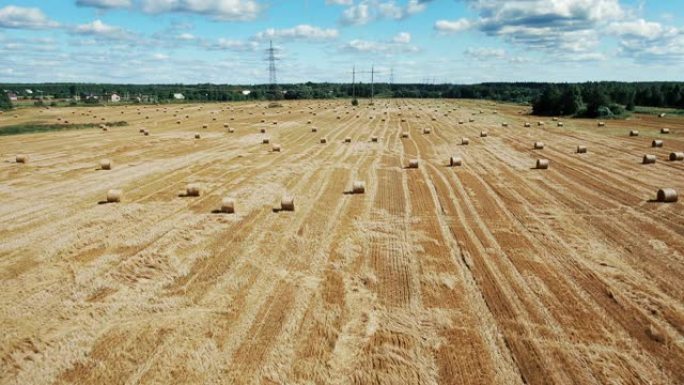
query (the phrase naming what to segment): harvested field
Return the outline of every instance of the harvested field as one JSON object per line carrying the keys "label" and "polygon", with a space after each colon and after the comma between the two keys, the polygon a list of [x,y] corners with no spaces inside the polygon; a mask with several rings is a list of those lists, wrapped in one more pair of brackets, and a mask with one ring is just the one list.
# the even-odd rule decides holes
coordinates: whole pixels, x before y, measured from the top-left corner
{"label": "harvested field", "polygon": [[[96,124],[91,128],[0,137],[0,284],[0,384],[614,384],[684,384],[684,203],[656,203],[657,190],[668,187],[684,194],[684,162],[667,161],[670,153],[684,151],[684,117],[643,115],[597,127],[597,121],[566,119],[563,127],[520,113],[520,106],[477,101],[381,100],[373,108],[348,106],[349,101],[285,101],[280,109],[254,103],[122,107],[97,107],[95,119],[79,108],[25,109],[0,116],[0,128],[67,118],[75,125]],[[269,123],[268,136],[285,150],[278,152],[262,144],[264,121]],[[209,124],[197,141],[192,133],[212,120],[229,121],[234,134],[217,124]],[[121,203],[101,204],[111,189],[122,190]],[[97,126],[101,120],[129,122],[103,133]],[[664,125],[671,128],[662,147],[650,147]],[[294,197],[295,211],[279,210],[283,196]],[[220,210],[226,196],[238,203],[232,214]],[[363,194],[346,193],[354,181],[365,181]],[[541,153],[551,166],[542,172],[533,167]],[[201,185],[200,196],[185,197],[188,184]],[[464,159],[461,167],[448,167],[451,155]],[[655,164],[642,165],[646,152],[659,158]],[[102,172],[99,160],[109,159],[116,166]],[[29,155],[30,162],[16,163],[16,154]],[[420,168],[406,169],[410,159],[420,160]],[[542,153],[529,144],[544,141]],[[541,120],[547,124],[525,126],[524,122]],[[588,153],[577,154],[578,145],[589,147]],[[308,124],[314,114],[318,134]],[[473,138],[467,146],[461,145],[463,137]],[[464,123],[476,112],[477,121]]]}

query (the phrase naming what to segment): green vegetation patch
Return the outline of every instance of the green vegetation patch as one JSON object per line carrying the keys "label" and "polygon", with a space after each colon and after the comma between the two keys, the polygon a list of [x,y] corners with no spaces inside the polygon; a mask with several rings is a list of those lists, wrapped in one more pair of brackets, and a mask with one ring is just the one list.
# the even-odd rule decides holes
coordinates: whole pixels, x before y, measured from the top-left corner
{"label": "green vegetation patch", "polygon": [[115,127],[126,126],[129,124],[125,121],[118,121],[116,122],[95,123],[77,124],[56,124],[34,123],[27,123],[23,124],[0,127],[0,136],[18,135],[25,134],[46,132],[55,131],[62,131],[94,128],[99,127],[102,123],[109,127]]}

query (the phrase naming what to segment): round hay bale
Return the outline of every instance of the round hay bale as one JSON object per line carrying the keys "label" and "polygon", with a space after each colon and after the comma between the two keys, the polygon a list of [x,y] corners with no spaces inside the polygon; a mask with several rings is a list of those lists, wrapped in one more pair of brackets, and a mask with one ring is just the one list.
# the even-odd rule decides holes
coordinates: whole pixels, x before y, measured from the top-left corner
{"label": "round hay bale", "polygon": [[378,137],[376,136],[372,136],[371,138],[371,142],[376,142],[377,144],[378,140]]}
{"label": "round hay bale", "polygon": [[145,132],[145,128],[139,128],[139,133],[144,133]]}
{"label": "round hay bale", "polygon": [[273,152],[280,152],[281,150],[281,148],[280,144],[273,144],[272,149]]}
{"label": "round hay bale", "polygon": [[234,199],[229,197],[224,197],[226,198],[223,198],[221,203],[220,212],[228,214],[231,214],[235,212],[235,201]]}
{"label": "round hay bale", "polygon": [[109,131],[109,128],[105,125],[101,125],[101,128],[103,132],[105,132]]}
{"label": "round hay bale", "polygon": [[261,128],[260,131],[260,133],[266,133],[266,129],[265,128]]}
{"label": "round hay bale", "polygon": [[450,159],[449,163],[451,167],[460,166],[462,165],[462,161],[461,157],[455,156],[451,156]]}
{"label": "round hay bale", "polygon": [[225,128],[229,128],[229,124],[228,123],[224,123],[223,126]]}
{"label": "round hay bale", "polygon": [[671,154],[670,152],[669,159],[671,161],[683,161],[684,159],[684,152],[672,152]]}
{"label": "round hay bale", "polygon": [[660,133],[663,134],[669,134],[670,132],[669,128],[661,128]]}
{"label": "round hay bale", "polygon": [[108,159],[104,159],[100,160],[100,169],[105,170],[111,170],[112,166],[112,161]]}
{"label": "round hay bale", "polygon": [[273,121],[272,123],[273,125],[277,125],[279,123],[277,121]]}
{"label": "round hay bale", "polygon": [[229,133],[234,133],[235,132],[234,128],[230,127],[228,130]]}
{"label": "round hay bale", "polygon": [[502,127],[508,127],[508,123],[504,122],[502,123]]}
{"label": "round hay bale", "polygon": [[17,154],[15,158],[16,163],[20,163],[24,164],[28,162],[29,160],[29,156],[25,154]]}
{"label": "round hay bale", "polygon": [[401,135],[402,138],[409,138],[409,133],[407,132],[403,132]]}
{"label": "round hay bale", "polygon": [[182,121],[178,120],[177,119],[176,124],[180,125],[182,123],[180,122]]}
{"label": "round hay bale", "polygon": [[143,133],[144,136],[149,136],[150,132],[146,129],[145,130]]}
{"label": "round hay bale", "polygon": [[194,136],[195,139],[200,139],[201,137],[200,133],[195,133]]}
{"label": "round hay bale", "polygon": [[630,137],[635,137],[639,136],[639,131],[637,130],[631,130],[629,134]]}
{"label": "round hay bale", "polygon": [[537,124],[537,126],[544,126],[545,124],[544,122],[540,121],[538,121]]}
{"label": "round hay bale", "polygon": [[524,127],[528,128],[532,126],[531,125],[529,122],[525,122],[524,125]]}
{"label": "round hay bale", "polygon": [[605,126],[605,122],[598,122],[598,127],[603,127]]}
{"label": "round hay bale", "polygon": [[558,119],[559,118],[555,117],[551,119],[554,121],[558,121]]}
{"label": "round hay bale", "polygon": [[208,129],[208,125],[207,124],[203,124],[202,128],[204,129]]}
{"label": "round hay bale", "polygon": [[587,153],[587,147],[584,145],[578,145],[576,151],[576,152],[580,154]]}
{"label": "round hay bale", "polygon": [[264,137],[262,140],[262,144],[269,144],[270,140],[270,138],[268,137]]}
{"label": "round hay bale", "polygon": [[351,143],[352,140],[351,137],[346,137],[344,140],[345,143]]}
{"label": "round hay bale", "polygon": [[323,144],[327,143],[327,139],[325,137],[321,137],[323,138],[320,138],[320,143]]}
{"label": "round hay bale", "polygon": [[407,122],[405,121],[407,120],[402,118],[401,121],[403,123]]}
{"label": "round hay bale", "polygon": [[483,138],[488,136],[488,133],[485,131],[481,131],[480,136],[480,137],[484,137]]}
{"label": "round hay bale", "polygon": [[197,197],[201,195],[201,188],[199,184],[195,183],[191,183],[186,186],[186,196],[191,197]]}
{"label": "round hay bale", "polygon": [[311,133],[312,132],[314,133],[318,131],[318,128],[316,127],[312,127],[311,129]]}
{"label": "round hay bale", "polygon": [[657,147],[663,147],[663,141],[661,140],[653,140],[652,143],[652,147],[656,148]]}
{"label": "round hay bale", "polygon": [[644,155],[642,160],[642,164],[652,164],[656,163],[656,159],[657,159],[655,155],[651,155],[647,154],[648,155]]}
{"label": "round hay bale", "polygon": [[123,195],[122,190],[118,189],[109,189],[106,195],[106,201],[109,203],[117,203],[122,201]]}
{"label": "round hay bale", "polygon": [[538,159],[536,162],[536,169],[548,169],[549,167],[549,160],[547,159]]}
{"label": "round hay bale", "polygon": [[678,200],[678,195],[676,190],[672,188],[663,188],[658,190],[657,195],[657,201],[661,202],[672,203],[679,201]]}
{"label": "round hay bale", "polygon": [[464,124],[464,121],[463,120],[459,120],[458,123],[460,125]]}
{"label": "round hay bale", "polygon": [[461,141],[461,145],[468,145],[469,143],[469,139],[465,137],[463,137]]}
{"label": "round hay bale", "polygon": [[431,129],[429,128],[423,128],[423,134],[429,134],[431,133]]}
{"label": "round hay bale", "polygon": [[265,119],[260,119],[262,120],[259,122],[264,123],[267,121]]}
{"label": "round hay bale", "polygon": [[294,197],[292,196],[286,195],[281,198],[281,211],[293,211],[295,210],[294,203]]}
{"label": "round hay bale", "polygon": [[354,194],[363,194],[365,191],[365,183],[362,181],[355,181],[354,183],[353,181],[352,192]]}
{"label": "round hay bale", "polygon": [[544,149],[544,143],[539,141],[535,141],[537,142],[534,142],[534,149],[539,150]]}
{"label": "round hay bale", "polygon": [[562,122],[558,122],[557,125],[557,127],[563,127],[564,125],[564,123]]}
{"label": "round hay bale", "polygon": [[419,160],[417,159],[411,159],[408,164],[408,168],[418,168],[419,166]]}
{"label": "round hay bale", "polygon": [[312,120],[308,120],[307,123],[308,124],[312,124]]}
{"label": "round hay bale", "polygon": [[469,120],[470,124],[471,123],[475,122],[475,119],[471,118]]}

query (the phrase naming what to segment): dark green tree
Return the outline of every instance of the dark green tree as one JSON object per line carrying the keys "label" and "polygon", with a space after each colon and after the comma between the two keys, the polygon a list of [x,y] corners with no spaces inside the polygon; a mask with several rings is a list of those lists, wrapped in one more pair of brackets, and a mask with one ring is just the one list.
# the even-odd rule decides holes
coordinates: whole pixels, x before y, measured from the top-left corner
{"label": "dark green tree", "polygon": [[561,107],[560,115],[574,115],[579,112],[583,105],[582,97],[581,93],[579,89],[576,85],[571,85],[564,90],[560,98],[560,109]]}
{"label": "dark green tree", "polygon": [[8,110],[12,108],[13,107],[11,101],[8,96],[7,93],[3,92],[0,91],[0,110]]}

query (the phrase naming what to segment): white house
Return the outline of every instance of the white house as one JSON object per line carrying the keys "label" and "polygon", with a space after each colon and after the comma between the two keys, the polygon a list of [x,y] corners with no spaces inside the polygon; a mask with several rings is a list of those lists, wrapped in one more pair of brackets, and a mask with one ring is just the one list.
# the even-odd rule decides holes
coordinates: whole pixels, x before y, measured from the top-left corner
{"label": "white house", "polygon": [[184,100],[185,98],[183,94],[181,93],[174,93],[173,96],[174,99],[177,100]]}
{"label": "white house", "polygon": [[113,93],[112,95],[111,93],[110,101],[113,102],[117,103],[121,101],[121,96],[115,93]]}

